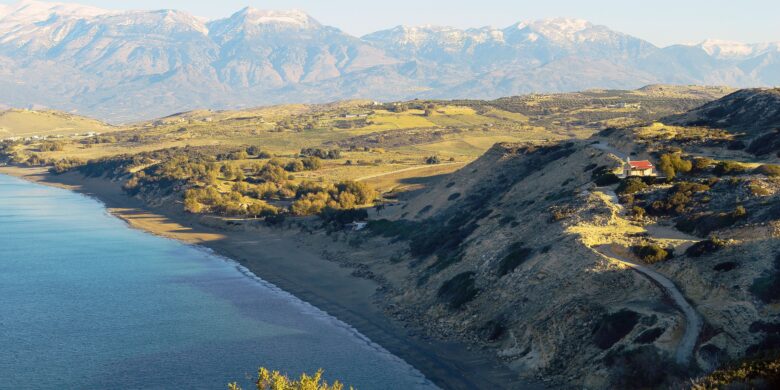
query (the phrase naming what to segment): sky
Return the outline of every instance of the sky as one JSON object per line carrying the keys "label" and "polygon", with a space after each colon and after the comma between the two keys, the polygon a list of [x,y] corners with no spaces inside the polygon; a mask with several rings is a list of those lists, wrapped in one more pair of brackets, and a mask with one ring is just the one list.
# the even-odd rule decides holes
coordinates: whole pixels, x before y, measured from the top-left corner
{"label": "sky", "polygon": [[[517,22],[554,17],[572,17],[581,18],[649,41],[659,46],[681,43],[697,43],[707,39],[731,40],[752,43],[780,41],[780,0],[658,0],[648,1],[626,0],[431,0],[244,0],[195,1],[189,0],[81,0],[72,2],[112,9],[158,9],[165,8],[185,10],[196,15],[212,19],[226,17],[246,6],[264,9],[302,9],[324,24],[333,26],[357,36],[399,25],[445,25],[463,28],[488,26],[505,27]],[[15,4],[17,0],[0,0],[0,4]]]}

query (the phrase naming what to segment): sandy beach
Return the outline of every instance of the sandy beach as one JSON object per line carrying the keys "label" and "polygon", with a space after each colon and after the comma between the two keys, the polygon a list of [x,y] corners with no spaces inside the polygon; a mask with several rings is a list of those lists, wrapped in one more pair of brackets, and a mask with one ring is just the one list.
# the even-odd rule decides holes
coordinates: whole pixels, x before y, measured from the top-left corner
{"label": "sandy beach", "polygon": [[52,175],[42,168],[0,167],[0,173],[47,185],[57,186],[93,197],[104,203],[109,212],[127,222],[130,226],[158,235],[209,248],[221,255],[238,261],[256,275],[349,324],[371,339],[418,369],[440,387],[450,389],[499,388],[532,388],[486,352],[473,350],[460,343],[423,339],[411,328],[388,317],[373,298],[379,286],[376,282],[351,275],[353,270],[327,260],[309,246],[301,245],[299,232],[280,229],[262,228],[258,230],[210,228],[208,222],[180,211],[150,207],[139,200],[125,195],[119,183],[99,178],[86,178],[79,174]]}

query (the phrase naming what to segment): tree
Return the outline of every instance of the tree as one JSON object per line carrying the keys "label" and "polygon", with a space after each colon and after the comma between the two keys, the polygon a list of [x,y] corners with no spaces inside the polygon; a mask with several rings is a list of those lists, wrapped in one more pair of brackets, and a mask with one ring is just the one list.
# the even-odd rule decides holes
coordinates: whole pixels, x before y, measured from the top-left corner
{"label": "tree", "polygon": [[427,165],[428,164],[433,165],[438,164],[441,162],[439,157],[435,155],[433,156],[427,157],[425,161]]}
{"label": "tree", "polygon": [[319,170],[322,166],[322,162],[320,158],[311,156],[313,157],[307,157],[301,160],[301,161],[303,165],[306,170]]}
{"label": "tree", "polygon": [[683,160],[680,155],[675,153],[676,154],[665,154],[660,157],[659,168],[668,179],[674,179],[678,173],[687,173],[691,171],[693,167],[692,161]]}
{"label": "tree", "polygon": [[204,208],[202,204],[199,203],[197,199],[195,194],[189,190],[185,195],[185,199],[184,203],[185,211],[190,213],[197,214],[202,213]]}
{"label": "tree", "polygon": [[284,169],[289,172],[300,172],[304,170],[305,168],[303,162],[299,160],[294,160],[289,162],[289,163],[285,165]]}

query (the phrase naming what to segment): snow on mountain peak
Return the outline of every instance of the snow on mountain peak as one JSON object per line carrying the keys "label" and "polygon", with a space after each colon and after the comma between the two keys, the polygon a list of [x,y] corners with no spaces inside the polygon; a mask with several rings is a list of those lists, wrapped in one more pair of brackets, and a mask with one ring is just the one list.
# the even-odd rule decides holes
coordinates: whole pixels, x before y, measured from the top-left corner
{"label": "snow on mountain peak", "polygon": [[568,18],[551,18],[521,24],[532,30],[538,34],[555,41],[571,41],[576,39],[576,35],[594,26],[588,20]]}
{"label": "snow on mountain peak", "polygon": [[47,2],[35,0],[23,0],[18,3],[0,8],[0,21],[7,23],[11,22],[24,23],[33,23],[47,20],[53,15],[72,18],[89,18],[113,12],[104,9],[76,4],[70,3],[65,3]]}
{"label": "snow on mountain peak", "polygon": [[763,54],[770,51],[780,51],[780,42],[767,43],[749,44],[733,41],[712,39],[708,39],[696,45],[706,52],[710,56],[722,59],[743,59]]}
{"label": "snow on mountain peak", "polygon": [[301,28],[308,28],[318,23],[305,12],[297,9],[289,10],[262,10],[249,7],[247,7],[238,13],[244,19],[246,23],[257,25],[286,25]]}

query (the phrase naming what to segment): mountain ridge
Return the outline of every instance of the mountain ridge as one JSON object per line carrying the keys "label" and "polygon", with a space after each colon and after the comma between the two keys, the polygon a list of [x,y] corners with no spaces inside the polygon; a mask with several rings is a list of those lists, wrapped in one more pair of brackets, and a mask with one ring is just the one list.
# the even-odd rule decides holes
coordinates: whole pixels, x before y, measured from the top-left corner
{"label": "mountain ridge", "polygon": [[0,94],[0,103],[18,107],[43,106],[97,117],[114,122],[138,120],[201,107],[223,109],[292,102],[320,103],[345,99],[363,98],[387,101],[420,98],[490,98],[534,92],[564,92],[594,88],[631,89],[658,83],[724,85],[755,88],[780,82],[780,43],[740,44],[710,40],[696,45],[676,45],[660,48],[647,41],[581,19],[555,18],[515,23],[505,28],[485,27],[464,29],[442,26],[400,26],[357,37],[321,23],[302,10],[264,10],[247,7],[226,18],[206,20],[178,10],[114,11],[72,4],[28,0],[0,8],[0,85],[7,86]]}

